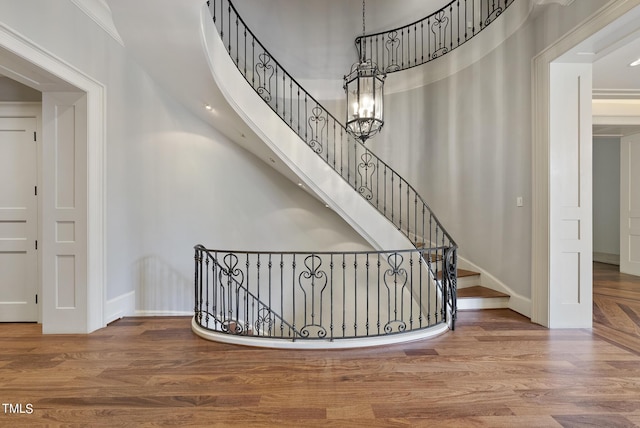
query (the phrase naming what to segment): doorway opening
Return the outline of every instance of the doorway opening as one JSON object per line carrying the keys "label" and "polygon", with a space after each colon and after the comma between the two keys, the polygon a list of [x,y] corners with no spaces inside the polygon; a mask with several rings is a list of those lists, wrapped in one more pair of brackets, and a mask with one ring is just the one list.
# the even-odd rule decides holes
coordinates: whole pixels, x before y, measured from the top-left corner
{"label": "doorway opening", "polygon": [[39,264],[38,318],[44,333],[88,333],[104,326],[105,276],[105,135],[104,86],[71,66],[59,58],[5,27],[0,27],[0,67],[2,74],[42,93],[42,136],[39,156],[38,173],[39,180],[38,251],[37,257]]}

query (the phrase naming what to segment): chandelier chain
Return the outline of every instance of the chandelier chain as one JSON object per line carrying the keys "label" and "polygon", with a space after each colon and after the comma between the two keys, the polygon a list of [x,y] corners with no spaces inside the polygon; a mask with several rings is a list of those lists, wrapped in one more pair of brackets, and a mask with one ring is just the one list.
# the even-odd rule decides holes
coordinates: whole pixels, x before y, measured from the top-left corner
{"label": "chandelier chain", "polygon": [[362,23],[363,38],[365,35],[365,0],[363,0],[362,5],[362,11],[363,9],[362,16]]}

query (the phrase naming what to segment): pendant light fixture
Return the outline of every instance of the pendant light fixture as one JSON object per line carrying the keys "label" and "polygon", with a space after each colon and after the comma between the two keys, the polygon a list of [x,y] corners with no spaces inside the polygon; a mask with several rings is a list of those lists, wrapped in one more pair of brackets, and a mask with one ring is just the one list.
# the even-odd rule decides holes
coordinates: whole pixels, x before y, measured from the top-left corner
{"label": "pendant light fixture", "polygon": [[[346,93],[347,111],[346,126],[349,133],[363,142],[378,133],[384,124],[383,115],[383,88],[386,75],[380,72],[376,64],[370,59],[366,59],[366,40],[363,36],[359,54],[359,61],[352,65],[350,72],[344,78],[344,88]],[[364,37],[365,31],[365,0],[362,1],[362,28]]]}

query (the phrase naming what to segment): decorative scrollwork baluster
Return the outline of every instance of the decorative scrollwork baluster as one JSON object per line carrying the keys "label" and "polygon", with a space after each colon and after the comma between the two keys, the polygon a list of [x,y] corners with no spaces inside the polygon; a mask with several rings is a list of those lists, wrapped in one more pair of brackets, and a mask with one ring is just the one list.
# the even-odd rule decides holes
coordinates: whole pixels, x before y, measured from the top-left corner
{"label": "decorative scrollwork baluster", "polygon": [[307,144],[313,149],[315,153],[319,154],[323,152],[323,146],[322,137],[324,133],[327,123],[327,118],[325,117],[325,113],[323,109],[317,106],[312,109],[311,114],[308,120],[308,123],[311,130],[311,137]]}
{"label": "decorative scrollwork baluster", "polygon": [[271,63],[272,59],[268,52],[263,52],[258,55],[258,62],[255,67],[258,80],[258,86],[256,90],[261,97],[267,102],[270,102],[272,98],[271,93],[271,80],[274,74],[275,70],[274,66]]}
{"label": "decorative scrollwork baluster", "polygon": [[299,286],[303,293],[304,297],[304,324],[300,331],[302,338],[314,337],[323,338],[327,336],[327,330],[322,324],[323,298],[323,294],[327,286],[328,278],[326,272],[320,268],[322,264],[322,259],[316,255],[310,255],[305,258],[304,263],[306,269],[301,272],[298,277]]}
{"label": "decorative scrollwork baluster", "polygon": [[387,52],[387,56],[389,64],[384,68],[385,72],[390,72],[397,71],[401,69],[398,57],[399,57],[398,53],[400,42],[397,31],[392,31],[387,34],[385,42],[385,48]]}
{"label": "decorative scrollwork baluster", "polygon": [[268,308],[264,307],[259,310],[257,315],[257,319],[255,323],[256,334],[262,336],[271,336],[275,321],[272,312]]}
{"label": "decorative scrollwork baluster", "polygon": [[237,313],[233,313],[236,306],[237,293],[244,283],[244,272],[238,268],[239,260],[236,254],[230,253],[223,256],[223,265],[219,271],[220,297],[224,312],[219,315],[223,317],[222,327],[224,331],[230,332],[228,327],[232,327],[235,331],[234,334],[238,334],[238,329],[242,329],[237,319]]}
{"label": "decorative scrollwork baluster", "polygon": [[385,271],[383,279],[387,290],[388,300],[388,309],[389,313],[388,322],[384,325],[384,330],[386,334],[397,332],[401,332],[406,330],[406,322],[402,319],[402,315],[400,309],[404,295],[406,286],[408,279],[408,274],[405,268],[402,267],[404,259],[402,255],[398,253],[392,253],[386,258],[390,268]]}
{"label": "decorative scrollwork baluster", "polygon": [[360,177],[358,191],[364,198],[368,200],[372,200],[373,196],[373,189],[372,185],[373,181],[373,175],[375,174],[376,168],[375,164],[372,162],[373,156],[370,152],[366,152],[360,156],[362,161],[358,166],[358,173]]}
{"label": "decorative scrollwork baluster", "polygon": [[431,31],[433,35],[434,50],[432,58],[436,58],[445,54],[449,51],[447,44],[446,38],[447,30],[449,23],[449,18],[445,14],[445,10],[440,10],[434,17],[434,21],[431,27]]}
{"label": "decorative scrollwork baluster", "polygon": [[495,1],[491,7],[491,8],[487,17],[484,21],[483,23],[485,27],[487,26],[501,15],[503,11],[503,8],[499,5],[495,5]]}

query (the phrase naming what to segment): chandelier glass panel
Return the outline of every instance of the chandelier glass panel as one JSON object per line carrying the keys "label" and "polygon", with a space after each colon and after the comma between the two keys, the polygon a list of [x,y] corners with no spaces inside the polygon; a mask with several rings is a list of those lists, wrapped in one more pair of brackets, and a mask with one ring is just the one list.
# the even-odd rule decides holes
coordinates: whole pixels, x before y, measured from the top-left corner
{"label": "chandelier glass panel", "polygon": [[[360,60],[352,66],[350,72],[344,78],[344,88],[346,92],[347,111],[346,126],[349,133],[363,142],[378,133],[384,124],[383,115],[383,91],[385,74],[381,73],[375,63],[366,57],[366,43],[359,52]],[[363,0],[363,36],[365,32],[365,1]]]}

